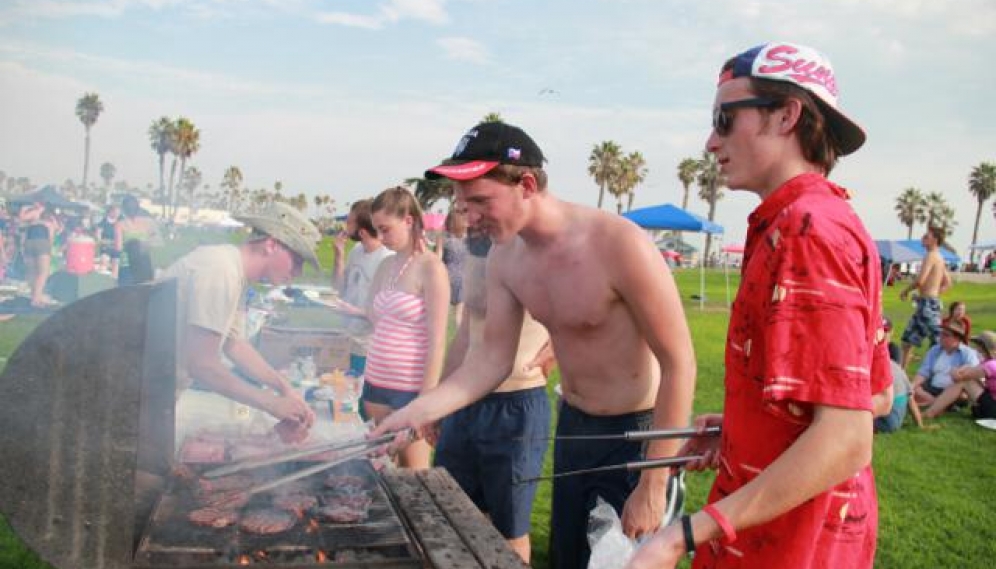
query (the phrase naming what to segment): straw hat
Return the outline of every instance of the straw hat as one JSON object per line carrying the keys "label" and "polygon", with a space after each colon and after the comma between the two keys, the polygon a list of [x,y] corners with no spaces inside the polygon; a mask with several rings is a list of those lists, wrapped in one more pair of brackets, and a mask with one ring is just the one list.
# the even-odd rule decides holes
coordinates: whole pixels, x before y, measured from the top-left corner
{"label": "straw hat", "polygon": [[985,331],[980,334],[972,338],[972,342],[979,346],[986,354],[989,359],[996,358],[996,334],[992,331]]}
{"label": "straw hat", "polygon": [[232,216],[237,220],[246,224],[259,232],[263,233],[282,243],[300,256],[307,262],[317,269],[318,265],[316,246],[321,237],[316,227],[298,210],[282,202],[274,202],[263,211],[258,214],[248,214]]}

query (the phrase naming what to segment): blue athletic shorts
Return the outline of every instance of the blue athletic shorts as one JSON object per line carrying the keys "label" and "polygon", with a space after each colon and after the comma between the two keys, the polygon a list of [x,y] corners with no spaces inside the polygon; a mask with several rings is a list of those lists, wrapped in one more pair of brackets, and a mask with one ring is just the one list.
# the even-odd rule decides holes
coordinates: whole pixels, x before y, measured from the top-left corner
{"label": "blue athletic shorts", "polygon": [[[626,500],[635,488],[639,480],[640,472],[621,469],[606,472],[563,477],[554,480],[551,521],[550,566],[554,569],[587,569],[590,553],[587,535],[589,513],[595,506],[599,496],[613,507],[620,516]],[[622,440],[557,440],[554,447],[554,473],[643,460],[643,451],[641,443]],[[643,411],[614,416],[592,416],[561,401],[556,432],[557,436],[620,434],[629,431],[649,429],[652,421],[652,410]]]}
{"label": "blue athletic shorts", "polygon": [[902,335],[902,342],[906,344],[919,347],[925,338],[932,344],[937,344],[940,329],[942,308],[939,298],[921,297],[917,301],[916,308],[907,325]]}
{"label": "blue athletic shorts", "polygon": [[415,399],[420,394],[417,392],[408,392],[378,387],[372,385],[368,383],[364,383],[363,391],[361,397],[362,401],[388,406],[393,409],[400,409]]}
{"label": "blue athletic shorts", "polygon": [[435,465],[445,467],[481,511],[489,515],[493,524],[506,539],[520,538],[530,532],[530,517],[537,484],[513,484],[514,480],[540,476],[548,441],[551,413],[545,386],[518,391],[494,393],[444,419],[435,452]]}

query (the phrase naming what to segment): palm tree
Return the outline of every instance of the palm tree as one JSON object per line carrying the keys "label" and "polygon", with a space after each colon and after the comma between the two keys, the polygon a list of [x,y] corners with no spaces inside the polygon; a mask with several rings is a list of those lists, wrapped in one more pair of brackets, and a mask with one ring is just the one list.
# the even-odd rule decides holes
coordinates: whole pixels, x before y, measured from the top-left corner
{"label": "palm tree", "polygon": [[926,195],[925,201],[926,203],[926,222],[928,227],[932,227],[940,229],[945,236],[950,236],[956,226],[958,225],[954,209],[949,205],[941,192],[931,192]]}
{"label": "palm tree", "polygon": [[[698,161],[697,173],[697,182],[700,188],[699,197],[709,204],[708,220],[714,222],[717,202],[724,196],[721,190],[725,185],[725,181],[721,175],[715,155],[708,151],[704,151],[702,159]],[[712,234],[708,233],[706,237],[706,242],[703,259],[704,263],[708,261],[711,249]]]}
{"label": "palm tree", "polygon": [[996,164],[989,162],[982,162],[978,166],[974,167],[969,179],[969,190],[977,200],[977,210],[974,223],[972,242],[972,247],[970,255],[970,262],[974,263],[975,255],[975,251],[974,246],[977,242],[978,232],[983,206],[996,192]]}
{"label": "palm tree", "polygon": [[165,182],[165,157],[166,153],[172,151],[175,126],[172,120],[164,115],[152,123],[148,130],[148,133],[152,148],[158,156],[160,181],[158,194],[162,205],[162,216],[165,218],[167,214],[167,196]]}
{"label": "palm tree", "polygon": [[499,112],[490,112],[481,119],[481,123],[503,123],[504,121]]}
{"label": "palm tree", "polygon": [[243,176],[240,169],[236,166],[231,166],[225,171],[221,185],[224,194],[227,198],[227,211],[234,212],[238,210],[237,206],[240,199],[240,188],[243,180]]}
{"label": "palm tree", "polygon": [[922,223],[926,221],[926,199],[921,191],[914,187],[908,187],[903,192],[896,200],[896,203],[894,208],[902,225],[908,228],[907,239],[912,239],[913,230],[915,223],[920,222]]}
{"label": "palm tree", "polygon": [[112,182],[116,174],[116,169],[114,165],[108,162],[104,162],[100,168],[100,175],[104,182],[104,187],[101,201],[106,203],[109,196]]}
{"label": "palm tree", "polygon": [[613,141],[604,141],[593,147],[589,160],[588,172],[599,186],[599,195],[597,207],[601,209],[606,189],[618,175],[622,158],[621,149],[619,145]]}
{"label": "palm tree", "polygon": [[[635,195],[635,188],[645,181],[648,171],[645,159],[639,151],[634,151],[625,157],[622,164],[622,171],[623,185],[626,191],[627,199],[627,211],[631,210]],[[617,204],[617,213],[621,213],[620,209],[621,204]]]}
{"label": "palm tree", "polygon": [[441,199],[452,199],[453,193],[452,183],[449,179],[443,178],[432,180],[424,178],[409,178],[404,180],[404,184],[412,189],[424,212],[430,211],[434,204]]}
{"label": "palm tree", "polygon": [[189,213],[189,220],[193,221],[194,214],[196,213],[196,205],[195,195],[202,182],[202,175],[199,169],[192,166],[185,171],[181,184],[182,188],[187,191],[187,202]]}
{"label": "palm tree", "polygon": [[678,176],[683,188],[682,208],[687,210],[690,190],[691,185],[695,182],[698,172],[699,162],[693,158],[685,158],[678,164]]}
{"label": "palm tree", "polygon": [[103,104],[99,99],[98,93],[87,92],[77,101],[76,108],[76,115],[84,126],[85,132],[84,162],[82,182],[83,192],[85,197],[85,189],[87,185],[89,161],[90,149],[90,130],[103,110]]}
{"label": "palm tree", "polygon": [[[200,132],[189,119],[180,116],[175,123],[174,150],[175,155],[179,158],[180,164],[180,177],[181,183],[184,178],[185,165],[188,158],[189,158],[199,150],[200,140],[199,142]],[[172,185],[172,173],[171,180],[170,194],[173,207],[172,217],[175,219],[177,206],[179,201],[179,195],[174,195]]]}

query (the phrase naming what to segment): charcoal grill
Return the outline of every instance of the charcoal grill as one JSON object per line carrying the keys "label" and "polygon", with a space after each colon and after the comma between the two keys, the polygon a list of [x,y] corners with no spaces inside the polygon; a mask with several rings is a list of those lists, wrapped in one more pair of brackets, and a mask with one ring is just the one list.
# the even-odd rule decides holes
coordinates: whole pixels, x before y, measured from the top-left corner
{"label": "charcoal grill", "polygon": [[[235,527],[208,530],[185,523],[185,514],[191,506],[172,473],[175,450],[173,416],[176,379],[175,284],[170,282],[107,290],[64,307],[39,325],[12,355],[0,379],[0,509],[22,541],[58,569],[156,569],[160,567],[202,569],[259,565],[289,568],[424,568],[428,569],[521,568],[526,567],[444,469],[372,471],[368,463],[355,461],[342,466],[370,477],[375,484],[368,520],[358,524],[326,525],[302,522],[286,533],[249,537]],[[321,474],[310,483],[322,484]]]}

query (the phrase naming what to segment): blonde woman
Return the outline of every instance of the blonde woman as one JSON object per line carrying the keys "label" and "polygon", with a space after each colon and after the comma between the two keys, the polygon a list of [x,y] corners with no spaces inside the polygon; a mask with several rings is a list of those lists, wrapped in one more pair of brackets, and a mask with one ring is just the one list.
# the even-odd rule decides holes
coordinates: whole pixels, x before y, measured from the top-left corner
{"label": "blonde woman", "polygon": [[[426,249],[423,233],[423,222],[421,209],[414,195],[407,189],[396,187],[384,191],[374,199],[371,207],[373,223],[384,245],[396,253],[381,263],[372,283],[366,312],[374,326],[368,349],[363,396],[364,408],[368,416],[378,422],[394,410],[401,408],[423,392],[435,387],[439,382],[444,358],[450,289],[447,272],[439,257]],[[419,440],[400,453],[400,466],[412,468],[429,468],[431,449],[427,441]]]}

